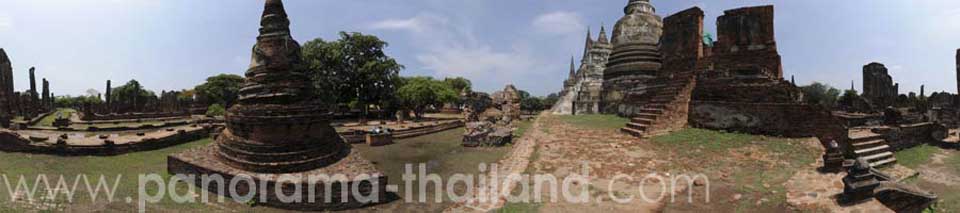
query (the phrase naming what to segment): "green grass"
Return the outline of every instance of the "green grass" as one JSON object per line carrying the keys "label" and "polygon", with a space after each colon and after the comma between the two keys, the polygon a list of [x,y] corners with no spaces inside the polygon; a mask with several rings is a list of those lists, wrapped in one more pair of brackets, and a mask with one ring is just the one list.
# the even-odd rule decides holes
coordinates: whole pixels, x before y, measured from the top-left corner
{"label": "green grass", "polygon": [[920,165],[927,163],[930,159],[933,154],[939,151],[939,148],[925,144],[900,151],[895,153],[895,156],[899,164],[909,168],[916,168]]}
{"label": "green grass", "polygon": [[58,113],[59,111],[61,113],[64,118],[69,118],[72,114],[76,112],[74,109],[65,108],[61,108],[57,110],[58,112],[55,112],[48,115],[40,120],[35,126],[39,126],[52,127],[54,122],[57,117],[58,119]]}
{"label": "green grass", "polygon": [[[78,188],[73,203],[66,203],[65,196],[59,196],[54,202],[59,204],[57,211],[71,210],[76,211],[130,211],[136,209],[136,203],[126,203],[124,199],[130,197],[135,201],[138,197],[138,176],[142,174],[161,174],[166,180],[171,176],[166,173],[166,157],[172,154],[211,143],[210,139],[204,139],[186,144],[155,151],[133,153],[114,157],[64,157],[48,155],[37,155],[17,153],[0,153],[0,173],[10,179],[11,185],[15,186],[19,176],[23,175],[27,181],[28,185],[32,187],[39,175],[46,175],[54,187],[61,174],[71,185],[78,175],[87,175],[94,187],[101,175],[105,177],[111,185],[120,177],[113,203],[105,203],[106,196],[101,193],[98,197],[95,205],[82,182]],[[156,204],[148,204],[150,209],[159,208],[166,210],[193,210],[198,208],[203,209],[204,205],[200,204],[176,204],[169,200]],[[17,211],[32,210],[29,206],[19,206],[11,204],[7,186],[0,184],[0,205]],[[187,190],[187,185],[178,183],[178,190]],[[156,191],[156,187],[148,187],[148,192],[152,193]],[[42,187],[37,191],[43,191]],[[0,207],[0,211],[6,210]]]}
{"label": "green grass", "polygon": [[952,172],[955,174],[960,174],[960,153],[953,152],[945,161],[949,168],[953,170]]}
{"label": "green grass", "polygon": [[613,115],[566,115],[562,116],[555,116],[561,121],[570,124],[579,128],[591,129],[608,130],[616,130],[625,126],[625,124],[629,122],[629,119],[620,117]]}
{"label": "green grass", "polygon": [[495,212],[500,213],[527,213],[538,212],[542,204],[538,203],[513,203],[509,202]]}
{"label": "green grass", "polygon": [[528,130],[532,127],[534,120],[522,120],[517,126],[517,130],[515,130],[514,134],[514,138],[517,139],[521,138],[526,132]]}
{"label": "green grass", "polygon": [[[390,178],[390,182],[399,185],[398,195],[405,196],[407,189],[401,178],[404,173],[406,164],[412,164],[414,173],[419,173],[419,164],[426,164],[426,174],[437,174],[445,180],[455,174],[475,175],[479,174],[479,163],[494,163],[507,154],[512,147],[495,147],[473,148],[462,146],[462,135],[465,129],[460,128],[414,138],[398,140],[392,145],[376,147],[371,147],[364,144],[353,145],[355,149],[365,158],[375,163],[376,167]],[[446,204],[441,205],[426,205],[419,209],[426,212],[442,211]],[[427,188],[426,198],[432,203],[435,195],[431,184]],[[420,194],[414,191],[414,200],[418,199]],[[415,181],[412,186],[419,189],[419,184]],[[443,203],[448,203],[447,196],[443,196]],[[462,193],[462,187],[458,187],[458,193]]]}

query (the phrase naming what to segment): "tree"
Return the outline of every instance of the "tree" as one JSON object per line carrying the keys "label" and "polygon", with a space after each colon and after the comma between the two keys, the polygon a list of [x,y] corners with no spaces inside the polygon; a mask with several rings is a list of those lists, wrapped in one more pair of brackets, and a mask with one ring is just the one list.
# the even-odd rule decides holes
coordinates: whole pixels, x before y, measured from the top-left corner
{"label": "tree", "polygon": [[[238,75],[228,74],[221,74],[207,78],[205,83],[197,86],[194,89],[195,94],[204,97],[200,99],[209,102],[203,104],[218,104],[223,107],[229,108],[237,101],[238,97],[239,91],[244,81],[244,78]],[[193,93],[191,92],[191,98]]]}
{"label": "tree", "polygon": [[340,104],[355,102],[357,107],[361,107],[362,115],[361,120],[367,118],[369,104],[384,104],[389,101],[395,93],[399,79],[399,73],[404,67],[398,63],[391,57],[386,55],[383,49],[389,45],[377,37],[356,32],[351,33],[341,32],[338,41],[325,41],[321,39],[316,39],[305,43],[302,51],[308,70],[318,94],[323,102]]}
{"label": "tree", "polygon": [[400,88],[397,91],[396,97],[398,97],[401,108],[409,110],[413,110],[417,119],[421,118],[428,107],[441,105],[445,103],[453,102],[459,99],[458,93],[448,84],[443,81],[437,81],[429,77],[407,77],[402,79]]}
{"label": "tree", "polygon": [[55,107],[60,108],[78,108],[86,105],[87,104],[99,104],[103,102],[102,100],[95,95],[89,95],[73,97],[68,95],[66,96],[59,96],[54,99],[55,103]]}
{"label": "tree", "polygon": [[559,101],[559,97],[558,94],[554,93],[551,93],[542,100],[544,108],[550,108],[554,105]]}
{"label": "tree", "polygon": [[846,90],[840,98],[839,97],[838,104],[841,106],[849,108],[854,107],[856,103],[860,97],[857,90]]}
{"label": "tree", "polygon": [[221,105],[217,104],[213,104],[209,106],[207,111],[206,111],[205,115],[210,117],[221,116],[225,115],[226,113],[226,109]]}
{"label": "tree", "polygon": [[444,81],[447,84],[455,91],[457,92],[470,91],[472,90],[472,82],[469,80],[462,77],[456,77],[454,78],[445,78]]}
{"label": "tree", "polygon": [[124,85],[112,89],[111,94],[111,98],[115,104],[115,106],[121,106],[119,112],[124,112],[139,111],[143,110],[147,103],[155,102],[158,98],[154,92],[144,89],[142,85],[136,80],[131,80]]}
{"label": "tree", "polygon": [[528,98],[521,99],[521,110],[530,111],[539,111],[544,109],[543,100],[542,98],[538,97],[526,97]]}
{"label": "tree", "polygon": [[804,95],[804,102],[809,104],[820,105],[831,109],[835,107],[837,101],[840,94],[840,90],[832,87],[818,82],[815,82],[810,85],[804,86],[800,88]]}

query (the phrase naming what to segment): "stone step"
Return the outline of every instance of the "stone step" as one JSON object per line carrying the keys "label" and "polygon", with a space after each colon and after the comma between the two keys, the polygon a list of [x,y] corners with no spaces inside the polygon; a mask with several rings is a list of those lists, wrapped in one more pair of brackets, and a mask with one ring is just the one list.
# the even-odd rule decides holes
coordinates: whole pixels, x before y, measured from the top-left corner
{"label": "stone step", "polygon": [[886,143],[887,142],[883,139],[876,139],[868,141],[853,143],[854,148],[860,149],[864,148],[868,148],[882,145]]}
{"label": "stone step", "polygon": [[851,142],[853,143],[857,143],[862,142],[871,141],[879,139],[885,139],[883,135],[877,134],[875,135],[864,136],[862,137],[850,138]]}
{"label": "stone step", "polygon": [[663,109],[647,108],[643,108],[639,110],[641,113],[658,114],[662,114],[664,110]]}
{"label": "stone step", "polygon": [[870,148],[860,149],[854,150],[855,154],[860,155],[864,155],[868,153],[874,153],[880,151],[889,151],[887,150],[891,147],[888,145],[880,145],[882,146],[877,146]]}
{"label": "stone step", "polygon": [[863,158],[869,162],[871,162],[878,161],[878,160],[890,157],[893,157],[893,153],[888,151],[886,152],[884,152],[867,156],[861,157]]}
{"label": "stone step", "polygon": [[644,133],[643,131],[633,129],[626,127],[620,129],[623,133],[636,137],[643,137]]}
{"label": "stone step", "polygon": [[632,117],[631,122],[635,123],[644,124],[651,124],[655,121],[654,119],[638,118],[633,118]]}
{"label": "stone step", "polygon": [[636,130],[643,131],[647,130],[648,125],[646,124],[644,124],[631,122],[629,123],[627,123],[626,127],[632,129]]}
{"label": "stone step", "polygon": [[877,168],[889,165],[891,165],[896,162],[897,162],[897,159],[892,157],[883,160],[871,163],[870,162],[871,167]]}
{"label": "stone step", "polygon": [[661,115],[659,114],[644,113],[640,113],[636,115],[637,118],[641,118],[655,120]]}

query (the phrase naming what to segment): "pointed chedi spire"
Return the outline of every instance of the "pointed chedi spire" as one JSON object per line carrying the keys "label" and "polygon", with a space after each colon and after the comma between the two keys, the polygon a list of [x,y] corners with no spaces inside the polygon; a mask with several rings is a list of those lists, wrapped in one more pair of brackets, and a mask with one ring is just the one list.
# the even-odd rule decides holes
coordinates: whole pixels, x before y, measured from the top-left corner
{"label": "pointed chedi spire", "polygon": [[584,52],[581,62],[583,64],[587,64],[589,60],[589,53],[590,51],[593,47],[593,43],[590,26],[587,29],[587,35],[585,43]]}
{"label": "pointed chedi spire", "polygon": [[575,79],[576,75],[575,62],[573,61],[575,61],[573,56],[571,56],[570,62],[569,79]]}
{"label": "pointed chedi spire", "polygon": [[240,91],[239,102],[244,103],[268,103],[277,104],[307,100],[311,99],[313,90],[304,73],[300,49],[300,45],[291,37],[289,28],[290,22],[280,0],[267,0],[261,19],[259,30],[260,34],[257,38],[257,44],[255,45],[250,66],[246,73],[246,82]]}
{"label": "pointed chedi spire", "polygon": [[600,33],[598,37],[598,41],[596,42],[604,44],[609,44],[609,41],[606,34],[605,27],[602,23],[601,25],[601,29]]}

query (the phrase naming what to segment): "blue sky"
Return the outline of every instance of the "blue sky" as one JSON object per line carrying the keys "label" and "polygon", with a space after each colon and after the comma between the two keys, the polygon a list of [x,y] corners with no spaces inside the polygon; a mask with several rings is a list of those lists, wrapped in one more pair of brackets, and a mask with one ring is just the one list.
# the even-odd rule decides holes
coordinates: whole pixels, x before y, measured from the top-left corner
{"label": "blue sky", "polygon": [[[39,78],[49,78],[54,93],[78,95],[91,88],[102,91],[107,78],[119,83],[135,78],[150,89],[158,91],[193,87],[209,76],[221,73],[243,74],[249,62],[250,50],[255,41],[263,1],[247,0],[84,0],[0,0],[0,47],[5,49],[13,61],[17,90],[28,88],[26,69],[36,65]],[[302,43],[315,38],[335,39],[338,31],[358,31],[379,36],[390,43],[388,52],[408,68],[401,75],[462,76],[471,79],[478,90],[491,91],[511,83],[536,95],[544,95],[559,90],[566,75],[570,56],[582,54],[583,38],[589,25],[596,34],[602,22],[609,30],[621,16],[626,0],[286,0],[295,38]],[[918,91],[921,84],[927,84],[927,91],[956,91],[954,53],[960,46],[960,0],[843,0],[764,1],[756,0],[652,0],[662,17],[698,5],[707,12],[706,25],[708,32],[715,32],[715,19],[725,10],[739,7],[772,4],[776,5],[776,33],[787,79],[794,74],[798,83],[825,82],[839,88],[848,88],[852,79],[860,87],[862,66],[873,61],[885,63],[905,94],[909,90]]]}

